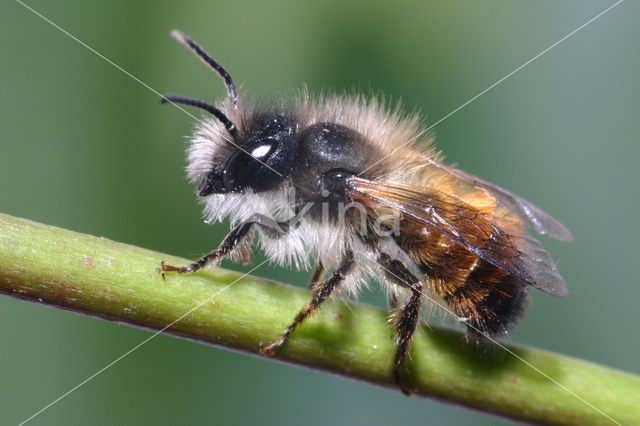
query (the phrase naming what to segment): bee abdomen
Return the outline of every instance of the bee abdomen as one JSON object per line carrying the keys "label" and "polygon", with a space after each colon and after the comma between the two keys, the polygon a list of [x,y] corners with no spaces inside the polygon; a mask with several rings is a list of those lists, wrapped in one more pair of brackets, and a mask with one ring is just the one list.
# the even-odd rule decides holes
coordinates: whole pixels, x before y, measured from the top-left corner
{"label": "bee abdomen", "polygon": [[467,276],[463,284],[450,293],[442,295],[444,299],[457,316],[464,319],[471,334],[492,336],[506,333],[525,312],[528,302],[528,293],[525,283],[485,261],[479,259]]}
{"label": "bee abdomen", "polygon": [[472,335],[483,335],[494,336],[506,333],[524,313],[527,306],[528,296],[526,283],[481,259],[461,245],[439,232],[425,228],[413,229],[405,223],[405,232],[395,239],[399,246],[409,253],[421,270],[430,289],[438,295],[447,303],[449,310],[464,322]]}

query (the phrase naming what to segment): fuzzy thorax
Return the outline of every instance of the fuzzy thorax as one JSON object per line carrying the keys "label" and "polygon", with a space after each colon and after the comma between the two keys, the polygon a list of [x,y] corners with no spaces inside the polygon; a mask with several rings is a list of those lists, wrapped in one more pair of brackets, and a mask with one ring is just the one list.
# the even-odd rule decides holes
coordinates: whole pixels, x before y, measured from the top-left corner
{"label": "fuzzy thorax", "polygon": [[[237,127],[240,135],[246,131],[257,115],[265,113],[286,115],[294,119],[297,134],[316,123],[335,123],[356,131],[374,148],[373,155],[365,159],[365,176],[369,178],[380,178],[401,182],[409,182],[417,170],[415,145],[421,146],[421,155],[435,159],[437,155],[432,151],[429,137],[419,138],[419,123],[417,114],[405,118],[398,106],[391,110],[385,106],[384,101],[359,95],[344,96],[329,94],[312,100],[303,89],[294,99],[260,103],[241,96],[238,100],[237,107],[228,99],[217,105]],[[271,260],[280,265],[308,269],[313,260],[318,260],[327,265],[336,265],[347,250],[352,250],[359,259],[358,266],[344,287],[348,292],[353,293],[372,275],[382,276],[379,268],[374,265],[378,253],[358,242],[342,223],[322,223],[302,217],[297,225],[283,238],[271,238],[260,230],[256,231],[259,246]],[[293,186],[291,179],[285,179],[283,184],[274,189],[258,193],[249,190],[242,193],[213,194],[202,198],[205,220],[209,223],[221,221],[228,217],[233,227],[256,214],[261,214],[279,221],[287,220],[295,216]],[[224,161],[237,146],[225,126],[213,118],[205,117],[198,124],[192,137],[188,153],[187,175],[192,182],[200,182],[211,169],[220,168]]]}

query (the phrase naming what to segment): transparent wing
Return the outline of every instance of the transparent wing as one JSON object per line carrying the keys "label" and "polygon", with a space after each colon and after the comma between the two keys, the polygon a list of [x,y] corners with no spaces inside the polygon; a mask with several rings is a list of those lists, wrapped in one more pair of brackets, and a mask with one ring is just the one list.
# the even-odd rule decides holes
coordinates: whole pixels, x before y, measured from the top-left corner
{"label": "transparent wing", "polygon": [[538,241],[517,227],[504,227],[498,225],[500,219],[481,213],[462,201],[440,191],[397,184],[385,184],[354,177],[348,181],[347,192],[350,197],[373,208],[384,207],[400,212],[405,219],[412,220],[436,229],[462,245],[477,256],[534,287],[551,294],[564,298],[568,293],[566,283],[560,275],[554,262]]}
{"label": "transparent wing", "polygon": [[527,226],[532,228],[537,232],[555,239],[569,241],[573,241],[573,236],[569,230],[562,224],[531,203],[507,190],[483,180],[456,168],[434,161],[430,159],[426,159],[430,166],[434,167],[455,177],[465,183],[483,191],[501,204],[519,219]]}

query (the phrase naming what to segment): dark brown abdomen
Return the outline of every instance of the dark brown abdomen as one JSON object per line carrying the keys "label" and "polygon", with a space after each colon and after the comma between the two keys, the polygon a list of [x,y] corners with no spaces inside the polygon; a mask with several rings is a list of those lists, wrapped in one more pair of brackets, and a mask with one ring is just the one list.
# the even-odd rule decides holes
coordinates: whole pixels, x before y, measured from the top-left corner
{"label": "dark brown abdomen", "polygon": [[425,277],[425,282],[429,288],[446,302],[449,308],[458,318],[463,319],[472,334],[493,336],[506,333],[511,326],[523,315],[527,307],[528,295],[525,283],[487,262],[479,258],[460,244],[439,232],[416,224],[408,226],[404,222],[403,231],[396,239],[397,243],[407,252],[420,268]]}

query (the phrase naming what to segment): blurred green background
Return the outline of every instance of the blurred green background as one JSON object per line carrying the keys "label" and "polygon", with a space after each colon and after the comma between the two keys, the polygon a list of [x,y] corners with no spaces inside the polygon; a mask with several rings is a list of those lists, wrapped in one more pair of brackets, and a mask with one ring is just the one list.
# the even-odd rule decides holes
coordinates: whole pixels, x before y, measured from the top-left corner
{"label": "blurred green background", "polygon": [[[463,1],[447,2],[383,1],[281,2],[57,1],[27,0],[32,7],[161,93],[180,93],[211,100],[226,94],[220,80],[167,34],[178,27],[198,41],[253,93],[293,90],[306,81],[313,93],[324,88],[378,90],[403,100],[408,110],[419,107],[433,123],[614,3],[605,1],[533,2]],[[571,295],[563,301],[533,290],[531,311],[512,335],[513,340],[638,373],[639,240],[640,83],[639,4],[626,1],[437,126],[437,142],[451,163],[526,197],[569,226],[576,238],[572,244],[543,239],[568,283]],[[179,110],[159,105],[156,95],[12,0],[0,3],[1,125],[0,211],[38,221],[194,259],[218,244],[229,224],[204,225],[193,188],[184,177],[186,138],[195,123]],[[334,377],[160,335],[34,419],[32,424],[382,424],[494,424],[502,421],[473,412]],[[149,332],[0,297],[0,423],[13,424],[23,420],[149,336]],[[306,286],[307,273],[263,266],[258,275]],[[382,297],[374,291],[363,296],[364,301],[381,304]]]}

